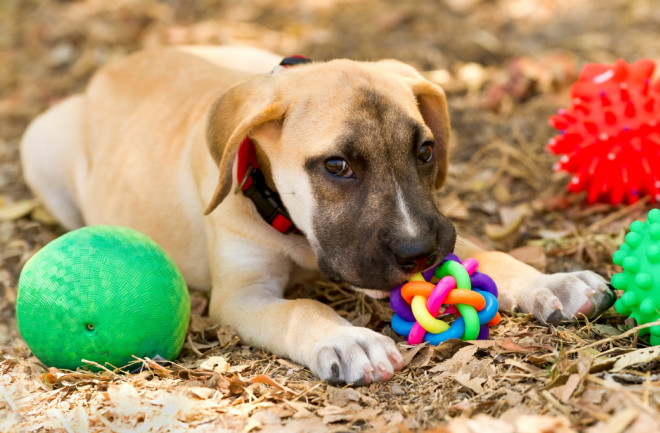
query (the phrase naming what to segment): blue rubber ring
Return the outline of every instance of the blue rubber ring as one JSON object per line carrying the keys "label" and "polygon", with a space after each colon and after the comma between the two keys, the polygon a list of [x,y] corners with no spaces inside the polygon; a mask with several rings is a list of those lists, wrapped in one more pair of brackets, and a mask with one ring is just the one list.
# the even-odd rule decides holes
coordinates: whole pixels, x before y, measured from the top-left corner
{"label": "blue rubber ring", "polygon": [[491,321],[497,313],[498,309],[498,303],[496,298],[489,292],[476,289],[473,289],[480,293],[484,298],[486,302],[485,307],[481,311],[477,312],[477,315],[481,324],[484,325]]}
{"label": "blue rubber ring", "polygon": [[[449,339],[454,338],[461,339],[465,332],[465,323],[463,318],[459,316],[451,325],[447,331],[439,334],[426,333],[424,340],[433,345],[437,345]],[[497,300],[491,293],[476,289],[472,289],[479,292],[486,299],[486,306],[480,311],[476,313],[482,326],[484,325],[494,318],[497,312],[498,308]],[[412,328],[412,323],[410,327]]]}
{"label": "blue rubber ring", "polygon": [[398,314],[394,314],[391,322],[391,326],[394,331],[398,334],[402,336],[407,337],[409,334],[415,322],[410,322],[403,319]]}
{"label": "blue rubber ring", "polygon": [[465,331],[465,323],[463,318],[459,316],[451,325],[449,329],[439,334],[434,334],[427,332],[425,335],[424,341],[426,341],[433,345],[438,345],[443,342],[449,339],[454,338],[460,339],[463,335]]}

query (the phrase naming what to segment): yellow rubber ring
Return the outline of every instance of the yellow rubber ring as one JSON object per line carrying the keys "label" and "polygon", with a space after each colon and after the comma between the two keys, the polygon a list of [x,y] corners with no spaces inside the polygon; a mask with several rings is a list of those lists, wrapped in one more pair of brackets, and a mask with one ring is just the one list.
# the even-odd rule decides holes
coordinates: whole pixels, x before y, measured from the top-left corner
{"label": "yellow rubber ring", "polygon": [[441,333],[449,329],[449,325],[444,321],[434,318],[428,311],[426,307],[427,298],[420,296],[414,296],[411,305],[413,314],[417,322],[428,332],[434,333],[436,334]]}
{"label": "yellow rubber ring", "polygon": [[423,276],[422,273],[419,272],[410,277],[408,281],[426,281]]}

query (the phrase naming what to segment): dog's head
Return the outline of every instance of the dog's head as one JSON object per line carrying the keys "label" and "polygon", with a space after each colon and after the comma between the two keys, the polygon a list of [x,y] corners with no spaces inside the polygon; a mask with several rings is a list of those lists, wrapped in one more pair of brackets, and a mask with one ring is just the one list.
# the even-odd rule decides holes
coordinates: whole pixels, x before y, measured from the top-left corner
{"label": "dog's head", "polygon": [[206,213],[212,211],[232,188],[232,168],[240,142],[246,134],[252,138],[267,161],[270,176],[294,222],[305,234],[317,255],[320,268],[331,279],[345,281],[355,286],[385,290],[403,281],[414,272],[429,267],[453,250],[456,236],[454,227],[439,211],[434,201],[434,191],[442,185],[447,173],[447,152],[449,137],[449,121],[445,96],[440,87],[426,80],[411,67],[392,60],[370,63],[337,60],[326,63],[301,65],[270,76],[254,78],[231,89],[216,102],[209,115],[207,135],[210,151],[220,168],[220,181]]}

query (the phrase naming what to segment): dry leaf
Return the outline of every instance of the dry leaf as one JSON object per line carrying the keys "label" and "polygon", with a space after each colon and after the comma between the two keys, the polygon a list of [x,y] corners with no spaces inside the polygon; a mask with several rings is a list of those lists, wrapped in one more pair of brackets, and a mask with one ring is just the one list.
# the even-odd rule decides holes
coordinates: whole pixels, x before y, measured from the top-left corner
{"label": "dry leaf", "polygon": [[144,415],[144,409],[141,403],[141,399],[136,389],[130,384],[124,383],[120,385],[113,385],[108,388],[108,397],[115,407],[117,413],[125,417],[135,417],[141,414]]}
{"label": "dry leaf", "polygon": [[361,315],[360,315],[351,320],[351,324],[358,327],[365,327],[370,321],[372,316],[371,313],[366,313]]}
{"label": "dry leaf", "polygon": [[508,351],[522,353],[527,353],[536,351],[541,347],[537,346],[530,346],[524,347],[519,345],[509,338],[504,338],[500,339],[496,339],[495,341],[497,345]]}
{"label": "dry leaf", "polygon": [[525,204],[513,208],[509,207],[504,207],[500,208],[500,218],[502,222],[502,225],[486,224],[485,229],[485,233],[490,239],[497,240],[502,240],[517,232],[526,217],[531,214],[531,209]]}
{"label": "dry leaf", "polygon": [[575,433],[575,431],[570,427],[571,423],[566,417],[555,417],[540,415],[523,415],[515,422],[516,429],[516,433]]}
{"label": "dry leaf", "polygon": [[39,204],[38,200],[31,199],[29,200],[23,200],[11,203],[5,204],[2,206],[0,206],[0,221],[9,221],[17,219],[26,216],[36,208]]}
{"label": "dry leaf", "polygon": [[328,433],[328,428],[320,418],[313,416],[300,419],[295,419],[286,423],[284,426],[272,425],[266,425],[261,428],[260,433]]}
{"label": "dry leaf", "polygon": [[231,326],[227,325],[222,325],[217,331],[217,338],[220,346],[223,347],[235,340],[238,340],[238,336],[235,330]]}
{"label": "dry leaf", "polygon": [[515,433],[513,426],[503,421],[484,414],[480,414],[471,418],[463,417],[451,420],[447,426],[429,430],[423,433],[473,433],[477,432],[490,433]]}
{"label": "dry leaf", "polygon": [[231,367],[224,357],[220,356],[213,356],[204,360],[199,366],[200,369],[208,371],[212,371],[218,373],[223,373],[229,371],[230,367]]}
{"label": "dry leaf", "polygon": [[341,407],[347,405],[351,401],[359,402],[361,395],[358,391],[352,388],[339,388],[328,386],[327,393],[328,391],[328,398],[327,400],[330,404]]}
{"label": "dry leaf", "polygon": [[536,366],[535,365],[521,362],[510,358],[505,360],[505,364],[514,366],[522,370],[532,374],[535,374],[543,370]]}
{"label": "dry leaf", "polygon": [[482,393],[484,390],[482,386],[486,379],[480,378],[471,378],[468,373],[456,373],[451,377],[456,381],[463,386],[473,391],[478,394]]}
{"label": "dry leaf", "polygon": [[189,388],[189,390],[192,394],[200,399],[204,400],[210,398],[216,391],[212,389],[205,387],[193,387]]}
{"label": "dry leaf", "polygon": [[468,207],[464,201],[459,198],[457,194],[452,194],[448,197],[442,201],[442,210],[444,215],[448,218],[452,220],[467,220],[469,217],[469,212]]}
{"label": "dry leaf", "polygon": [[421,344],[419,344],[406,349],[405,348],[401,350],[403,359],[403,365],[404,367],[408,366],[416,354],[424,347],[426,347],[425,343]]}
{"label": "dry leaf", "polygon": [[59,223],[59,222],[43,205],[39,205],[32,211],[31,216],[32,220],[40,222],[47,225],[55,225]]}
{"label": "dry leaf", "polygon": [[551,393],[563,403],[567,403],[570,398],[573,394],[577,388],[581,381],[579,374],[571,374],[568,378],[565,384],[552,389]]}
{"label": "dry leaf", "polygon": [[638,416],[628,428],[624,433],[643,433],[656,432],[660,431],[660,417],[658,417],[657,412],[652,412],[648,413],[646,412],[638,411]]}
{"label": "dry leaf", "polygon": [[229,380],[229,384],[228,389],[229,393],[233,395],[239,395],[243,393],[248,384],[241,379],[239,375],[233,375]]}
{"label": "dry leaf", "polygon": [[290,389],[289,389],[278,383],[268,376],[263,374],[254,377],[249,380],[252,383],[258,383],[267,384],[276,388],[282,391],[294,394],[294,392]]}
{"label": "dry leaf", "polygon": [[529,245],[514,249],[508,252],[513,257],[541,271],[545,271],[547,265],[547,261],[544,249],[541,245]]}
{"label": "dry leaf", "polygon": [[277,358],[277,362],[283,366],[288,368],[294,371],[298,371],[306,367],[303,366],[292,362],[291,362],[282,358]]}
{"label": "dry leaf", "polygon": [[[641,412],[636,408],[628,407],[616,413],[607,421],[605,425],[598,428],[598,433],[622,433],[637,419]],[[653,429],[649,429],[645,431],[653,431]]]}
{"label": "dry leaf", "polygon": [[352,414],[348,413],[349,409],[345,407],[341,407],[333,405],[327,405],[318,410],[317,414],[323,417],[323,422],[326,424],[332,423],[340,421],[348,421],[352,419]]}
{"label": "dry leaf", "polygon": [[265,425],[280,425],[280,417],[268,410],[259,410],[250,416],[248,421],[248,425],[242,431],[251,431],[250,427],[254,422],[255,427],[259,428]]}
{"label": "dry leaf", "polygon": [[430,362],[435,352],[434,347],[427,346],[418,352],[418,353],[411,361],[409,364],[409,368],[419,368],[426,367]]}
{"label": "dry leaf", "polygon": [[357,420],[367,421],[371,420],[375,418],[380,414],[381,410],[380,408],[372,407],[367,407],[369,408],[364,408],[354,413],[351,418],[352,421],[359,421]]}
{"label": "dry leaf", "polygon": [[646,364],[660,359],[660,346],[649,347],[641,349],[618,356],[613,366],[610,371],[614,373],[618,372],[624,369],[637,364]]}
{"label": "dry leaf", "polygon": [[250,368],[252,366],[249,364],[243,364],[239,365],[234,365],[229,368],[228,372],[235,373],[239,373],[244,371]]}
{"label": "dry leaf", "polygon": [[191,314],[190,319],[189,328],[189,332],[194,333],[203,333],[205,329],[209,328],[214,326],[214,322],[208,317],[197,314]]}
{"label": "dry leaf", "polygon": [[623,333],[624,332],[610,325],[598,323],[592,323],[591,326],[598,332],[606,337],[611,337],[619,335]]}
{"label": "dry leaf", "polygon": [[517,232],[525,217],[520,216],[520,218],[511,224],[507,226],[496,224],[486,224],[484,228],[485,232],[489,239],[496,240],[502,240],[513,234]]}
{"label": "dry leaf", "polygon": [[430,373],[445,372],[459,372],[469,361],[473,360],[475,353],[479,348],[474,345],[469,345],[462,348],[456,352],[452,358],[446,360],[429,370]]}
{"label": "dry leaf", "polygon": [[554,230],[542,229],[537,233],[542,239],[553,240],[558,240],[570,236],[574,234],[574,230]]}

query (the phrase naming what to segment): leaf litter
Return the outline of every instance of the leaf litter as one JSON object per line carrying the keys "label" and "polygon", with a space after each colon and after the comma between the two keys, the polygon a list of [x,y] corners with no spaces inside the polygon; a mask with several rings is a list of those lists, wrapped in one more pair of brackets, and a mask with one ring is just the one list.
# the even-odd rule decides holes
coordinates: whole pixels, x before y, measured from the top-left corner
{"label": "leaf litter", "polygon": [[610,260],[631,221],[642,218],[651,207],[646,200],[628,206],[584,205],[582,197],[563,194],[566,178],[551,171],[553,158],[542,150],[552,133],[546,117],[566,103],[568,87],[585,61],[610,62],[617,58],[660,57],[658,44],[649,44],[660,18],[652,1],[572,2],[535,2],[528,0],[453,0],[445,2],[383,1],[292,2],[284,0],[254,2],[125,0],[110,3],[99,0],[25,2],[10,0],[0,3],[0,63],[10,66],[0,71],[0,431],[15,432],[174,432],[178,431],[279,432],[371,431],[376,432],[660,432],[660,352],[637,337],[642,325],[629,330],[630,323],[610,310],[596,320],[545,328],[526,315],[508,311],[488,341],[468,342],[453,339],[437,347],[406,345],[387,325],[392,313],[387,304],[323,280],[295,286],[289,296],[307,296],[327,303],[355,325],[371,327],[395,338],[407,366],[390,381],[358,388],[332,386],[316,379],[306,368],[253,347],[244,346],[233,329],[212,323],[207,317],[208,295],[192,292],[192,319],[183,352],[177,361],[167,365],[148,359],[135,359],[140,372],[132,374],[107,369],[96,373],[47,368],[32,356],[17,332],[14,314],[17,280],[23,265],[39,248],[64,232],[28,191],[20,173],[18,141],[29,121],[50,105],[83,87],[95,69],[140,48],[191,43],[242,44],[322,59],[345,56],[361,59],[395,57],[410,63],[445,86],[453,122],[450,176],[438,199],[443,209],[469,237],[508,252],[537,268],[552,272],[591,268],[608,278],[617,270]]}

